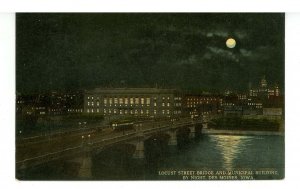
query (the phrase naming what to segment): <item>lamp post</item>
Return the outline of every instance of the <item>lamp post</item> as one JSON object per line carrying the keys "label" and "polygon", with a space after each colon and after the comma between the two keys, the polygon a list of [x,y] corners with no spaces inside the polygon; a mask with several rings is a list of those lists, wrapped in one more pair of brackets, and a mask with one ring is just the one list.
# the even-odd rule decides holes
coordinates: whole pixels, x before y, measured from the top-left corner
{"label": "lamp post", "polygon": [[82,135],[81,137],[82,139],[81,145],[83,148],[84,144],[84,136]]}
{"label": "lamp post", "polygon": [[88,142],[89,146],[91,143],[90,144],[90,139],[91,135],[89,133],[88,138]]}

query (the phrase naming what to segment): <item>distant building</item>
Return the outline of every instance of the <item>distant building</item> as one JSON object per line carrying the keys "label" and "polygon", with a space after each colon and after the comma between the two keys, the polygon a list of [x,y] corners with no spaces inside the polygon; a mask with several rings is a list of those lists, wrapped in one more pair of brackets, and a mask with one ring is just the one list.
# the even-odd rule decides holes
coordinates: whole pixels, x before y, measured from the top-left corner
{"label": "distant building", "polygon": [[168,117],[181,115],[182,98],[180,94],[172,89],[145,88],[112,88],[114,89],[106,88],[97,88],[93,90],[86,91],[84,97],[84,112],[90,114],[100,114],[105,116],[120,115],[127,115],[145,117],[159,117],[164,116]]}
{"label": "distant building", "polygon": [[182,103],[183,103],[183,106],[182,106],[184,114],[187,114],[192,117],[198,117],[202,115],[209,114],[216,114],[221,112],[221,108],[222,98],[219,97],[221,96],[215,95],[198,95],[186,94],[188,95],[184,95]]}
{"label": "distant building", "polygon": [[276,85],[273,87],[269,87],[266,79],[263,77],[260,82],[260,84],[258,88],[250,88],[249,91],[249,96],[251,97],[255,97],[264,98],[268,99],[273,96],[280,96],[280,90],[278,86]]}

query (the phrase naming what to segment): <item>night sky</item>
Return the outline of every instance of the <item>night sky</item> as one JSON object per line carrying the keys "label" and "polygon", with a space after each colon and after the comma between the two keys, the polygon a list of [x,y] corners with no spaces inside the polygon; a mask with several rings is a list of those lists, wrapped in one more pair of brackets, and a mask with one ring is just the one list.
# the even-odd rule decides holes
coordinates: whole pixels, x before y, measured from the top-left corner
{"label": "night sky", "polygon": [[[53,90],[64,91],[68,90],[87,89],[98,87],[151,87],[174,88],[192,91],[207,91],[216,92],[228,89],[242,91],[247,89],[250,81],[254,87],[264,75],[271,85],[277,83],[282,89],[284,85],[284,14],[146,14],[17,14],[16,31],[17,40],[16,45],[16,66],[17,92],[24,93],[33,93]],[[237,43],[234,49],[227,48],[225,42],[230,37],[235,39]]]}

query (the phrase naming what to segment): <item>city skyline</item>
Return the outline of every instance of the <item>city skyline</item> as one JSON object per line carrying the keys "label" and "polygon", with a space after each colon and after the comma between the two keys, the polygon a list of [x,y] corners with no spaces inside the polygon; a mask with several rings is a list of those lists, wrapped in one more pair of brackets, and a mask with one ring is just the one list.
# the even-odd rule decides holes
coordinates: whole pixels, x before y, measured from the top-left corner
{"label": "city skyline", "polygon": [[[41,92],[49,90],[68,90],[89,89],[99,87],[150,87],[173,88],[192,91],[223,91],[227,89],[242,91],[247,91],[249,83],[256,84],[264,75],[271,85],[278,84],[284,94],[284,14],[138,14],[78,14],[17,14],[17,63],[16,77],[17,91],[23,93]],[[235,39],[236,43],[234,48],[226,47],[226,40],[230,38]],[[256,27],[251,27],[254,23]]]}

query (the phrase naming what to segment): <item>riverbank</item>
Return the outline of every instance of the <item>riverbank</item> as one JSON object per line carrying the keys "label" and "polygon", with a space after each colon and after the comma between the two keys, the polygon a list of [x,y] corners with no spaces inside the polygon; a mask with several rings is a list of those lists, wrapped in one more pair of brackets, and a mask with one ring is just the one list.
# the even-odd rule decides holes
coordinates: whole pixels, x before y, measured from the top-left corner
{"label": "riverbank", "polygon": [[202,130],[202,134],[211,135],[269,135],[267,136],[271,135],[284,136],[284,132],[276,131],[252,131],[246,130],[248,131],[242,130],[223,130],[211,129],[207,129],[203,128]]}

